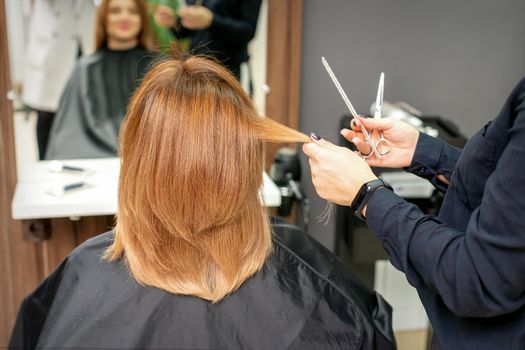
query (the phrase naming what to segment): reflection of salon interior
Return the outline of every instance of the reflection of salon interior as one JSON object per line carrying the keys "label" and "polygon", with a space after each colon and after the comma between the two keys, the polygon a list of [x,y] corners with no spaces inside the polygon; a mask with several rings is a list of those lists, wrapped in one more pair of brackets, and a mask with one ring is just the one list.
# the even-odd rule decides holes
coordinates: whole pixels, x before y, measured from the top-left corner
{"label": "reflection of salon interior", "polygon": [[[184,1],[151,1],[135,32],[133,19],[119,27],[97,46],[95,13],[102,0],[0,0],[0,22],[2,62],[0,148],[1,183],[0,256],[4,277],[0,291],[0,308],[6,320],[0,328],[0,348],[6,346],[20,301],[46,277],[73,248],[90,237],[111,229],[116,210],[119,166],[118,135],[129,97],[139,84],[149,64],[157,58],[159,46],[143,44],[143,26],[154,20],[151,11],[162,3],[177,9],[186,5]],[[509,0],[495,12],[493,2],[487,0],[460,2],[449,0],[422,5],[416,0],[401,3],[384,0],[368,2],[297,0],[263,0],[260,8],[255,36],[248,45],[249,60],[240,65],[240,83],[251,95],[259,112],[307,134],[313,130],[334,143],[351,146],[339,136],[339,130],[349,124],[349,113],[321,63],[321,56],[326,57],[359,114],[371,116],[378,75],[385,71],[384,115],[405,120],[423,132],[461,147],[480,125],[495,116],[508,92],[523,73],[525,50],[523,45],[522,0]],[[307,159],[295,145],[269,145],[260,195],[271,212],[301,227],[342,259],[348,268],[368,286],[379,292],[393,306],[393,325],[399,349],[426,349],[432,329],[416,292],[392,265],[372,232],[345,207],[335,207],[329,216],[322,216],[327,204],[317,196],[311,182]],[[429,213],[437,213],[442,198],[427,181],[405,173],[377,169],[393,186],[396,193],[417,204]],[[128,35],[133,44],[120,50],[106,49],[112,34],[120,41]],[[162,40],[180,41],[179,50],[189,47],[188,39],[181,40],[162,30]]]}

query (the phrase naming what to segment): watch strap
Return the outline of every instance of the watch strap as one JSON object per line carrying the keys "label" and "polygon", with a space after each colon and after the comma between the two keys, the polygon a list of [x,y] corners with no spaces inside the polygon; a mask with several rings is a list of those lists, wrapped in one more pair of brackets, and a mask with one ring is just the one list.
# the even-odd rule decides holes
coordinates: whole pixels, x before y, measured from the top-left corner
{"label": "watch strap", "polygon": [[379,178],[368,182],[363,185],[354,199],[351,206],[355,216],[361,220],[365,220],[362,214],[363,209],[364,209],[371,197],[378,189],[383,188],[387,188],[391,190],[393,189],[386,181],[379,177]]}

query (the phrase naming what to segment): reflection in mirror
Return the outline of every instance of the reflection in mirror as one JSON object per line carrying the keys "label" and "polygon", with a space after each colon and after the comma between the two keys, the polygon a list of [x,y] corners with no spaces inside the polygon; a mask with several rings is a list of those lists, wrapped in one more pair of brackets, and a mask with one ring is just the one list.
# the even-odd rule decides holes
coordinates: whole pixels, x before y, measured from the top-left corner
{"label": "reflection in mirror", "polygon": [[146,5],[143,1],[133,0],[104,0],[97,9],[94,24],[94,53],[79,60],[70,77],[63,94],[50,132],[48,145],[45,154],[45,159],[100,158],[117,156],[118,146],[118,134],[121,122],[124,117],[129,97],[135,89],[146,70],[156,56],[151,50],[151,35],[149,31]]}
{"label": "reflection in mirror", "polygon": [[[155,12],[159,5],[170,6],[176,11],[180,5],[180,1],[140,0],[6,0],[8,22],[11,68],[16,110],[15,123],[15,135],[19,174],[25,168],[21,164],[35,160],[100,158],[116,156],[118,132],[125,113],[128,100],[149,65],[156,57],[149,25],[154,22]],[[266,51],[266,1],[262,3],[256,37],[250,44],[251,70],[248,64],[241,65],[241,81],[246,86],[252,86],[255,101],[260,111],[264,110],[264,91]],[[170,38],[166,29],[156,25],[152,28],[161,33],[154,41],[156,48],[162,48]]]}
{"label": "reflection in mirror", "polygon": [[36,117],[35,133],[38,147],[38,158],[43,159],[52,123],[59,106],[60,98],[75,66],[78,57],[87,54],[92,46],[94,5],[93,1],[7,1],[10,51],[12,60],[13,81],[20,95],[19,103],[29,110],[35,111]]}

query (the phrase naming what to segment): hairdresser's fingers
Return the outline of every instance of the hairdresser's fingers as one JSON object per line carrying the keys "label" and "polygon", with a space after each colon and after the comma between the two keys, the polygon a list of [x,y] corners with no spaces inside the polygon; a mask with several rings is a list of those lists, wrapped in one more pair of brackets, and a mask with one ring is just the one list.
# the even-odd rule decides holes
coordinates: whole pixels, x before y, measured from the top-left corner
{"label": "hairdresser's fingers", "polygon": [[174,14],[174,13],[173,9],[168,6],[160,5],[158,5],[155,10],[155,12],[164,15],[169,15],[173,16]]}
{"label": "hairdresser's fingers", "polygon": [[359,122],[358,119],[354,118],[350,121],[350,128],[354,131],[360,132],[361,130],[359,126]]}
{"label": "hairdresser's fingers", "polygon": [[322,139],[318,141],[317,140],[317,144],[324,148],[332,150],[337,150],[341,148],[341,147],[334,144],[329,141],[325,140],[326,139]]}
{"label": "hairdresser's fingers", "polygon": [[191,16],[194,12],[193,8],[190,6],[183,6],[181,7],[180,7],[177,13],[179,17],[183,18]]}
{"label": "hairdresser's fingers", "polygon": [[317,161],[317,155],[319,152],[321,148],[320,146],[313,142],[309,142],[311,143],[304,143],[302,147],[303,153],[310,158],[310,162],[313,160]]}
{"label": "hairdresser's fingers", "polygon": [[395,124],[395,120],[391,118],[383,118],[379,119],[373,118],[365,118],[359,115],[358,119],[353,119],[353,124],[351,123],[353,130],[360,131],[360,123],[368,130],[383,130],[391,128]]}
{"label": "hairdresser's fingers", "polygon": [[317,175],[316,173],[316,169],[317,161],[311,158],[309,159],[310,171],[312,179],[315,179]]}
{"label": "hairdresser's fingers", "polygon": [[352,143],[357,147],[360,152],[364,153],[369,152],[370,148],[368,144],[365,140],[364,135],[361,133],[355,132],[347,129],[343,129],[342,131],[341,129],[341,135],[343,135],[348,141]]}
{"label": "hairdresser's fingers", "polygon": [[356,147],[358,151],[362,153],[363,154],[368,154],[372,151],[370,146],[365,140],[358,137],[354,137],[351,141]]}
{"label": "hairdresser's fingers", "polygon": [[312,132],[311,131],[310,136],[313,142],[320,146],[324,148],[335,150],[339,149],[340,147],[335,145],[332,143],[322,138],[321,137],[320,135],[314,132]]}
{"label": "hairdresser's fingers", "polygon": [[341,130],[340,133],[347,141],[351,142],[352,139],[358,135],[359,134],[349,129],[344,128],[344,129]]}
{"label": "hairdresser's fingers", "polygon": [[171,27],[175,25],[175,19],[173,11],[170,7],[164,6],[158,6],[155,11],[154,15],[154,19],[157,24],[162,27]]}
{"label": "hairdresser's fingers", "polygon": [[195,28],[196,28],[197,24],[192,18],[182,18],[181,21],[181,25],[186,28],[192,30]]}
{"label": "hairdresser's fingers", "polygon": [[384,166],[383,162],[384,161],[380,160],[374,156],[373,156],[366,159],[365,160],[371,168],[372,167],[377,167]]}
{"label": "hairdresser's fingers", "polygon": [[365,138],[365,137],[361,132],[357,132],[347,129],[342,129],[340,133],[347,141],[354,143],[354,139],[357,138],[358,138],[364,142],[366,141]]}

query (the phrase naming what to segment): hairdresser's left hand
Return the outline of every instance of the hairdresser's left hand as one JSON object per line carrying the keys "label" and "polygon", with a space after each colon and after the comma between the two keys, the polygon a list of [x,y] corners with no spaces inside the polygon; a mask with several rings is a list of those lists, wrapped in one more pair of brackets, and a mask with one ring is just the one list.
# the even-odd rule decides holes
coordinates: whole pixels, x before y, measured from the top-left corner
{"label": "hairdresser's left hand", "polygon": [[207,8],[203,6],[186,6],[179,9],[178,14],[181,19],[181,24],[186,28],[192,30],[200,30],[208,28],[212,24],[213,18],[213,13]]}
{"label": "hairdresser's left hand", "polygon": [[319,196],[331,202],[341,205],[349,206],[352,202],[363,184],[378,178],[373,173],[366,161],[348,148],[337,146],[323,139],[317,140],[312,137],[313,142],[304,144],[303,151],[309,158],[309,162],[311,169],[312,181]]}

